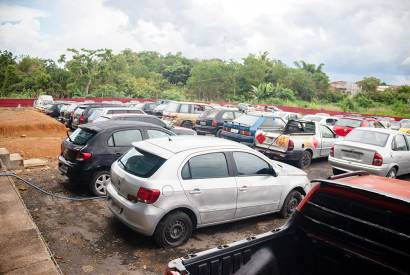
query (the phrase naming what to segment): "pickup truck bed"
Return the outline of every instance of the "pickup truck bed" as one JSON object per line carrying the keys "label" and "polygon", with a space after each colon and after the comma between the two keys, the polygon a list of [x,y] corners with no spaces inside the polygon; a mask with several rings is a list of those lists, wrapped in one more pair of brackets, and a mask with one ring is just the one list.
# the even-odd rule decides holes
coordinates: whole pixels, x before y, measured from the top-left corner
{"label": "pickup truck bed", "polygon": [[[410,199],[389,196],[384,193],[378,193],[331,180],[320,180],[316,187],[306,197],[288,223],[281,228],[244,240],[174,260],[169,263],[166,274],[191,274],[195,275],[234,274],[384,274],[410,274]],[[375,182],[378,176],[356,176],[357,179],[370,177],[370,182]],[[397,180],[385,179],[398,184],[408,183]]]}

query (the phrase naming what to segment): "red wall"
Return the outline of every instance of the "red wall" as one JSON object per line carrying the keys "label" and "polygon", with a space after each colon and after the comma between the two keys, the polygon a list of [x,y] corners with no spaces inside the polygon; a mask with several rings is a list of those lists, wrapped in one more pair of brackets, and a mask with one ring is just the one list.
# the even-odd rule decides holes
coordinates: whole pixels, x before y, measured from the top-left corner
{"label": "red wall", "polygon": [[[331,111],[323,109],[313,109],[297,107],[281,106],[277,106],[282,110],[290,112],[295,112],[304,114],[327,113],[331,115],[341,115],[348,114],[350,113],[335,111]],[[145,101],[155,101],[155,99],[133,98],[66,98],[60,100],[75,101],[79,102],[86,100],[93,100],[94,102],[109,101],[116,100],[114,101],[128,102],[132,100]],[[24,107],[33,106],[34,99],[0,99],[0,107],[17,107],[20,103],[20,106]],[[400,117],[392,117],[398,120],[403,119]],[[373,114],[364,114],[370,116]],[[57,100],[59,99],[54,99]]]}

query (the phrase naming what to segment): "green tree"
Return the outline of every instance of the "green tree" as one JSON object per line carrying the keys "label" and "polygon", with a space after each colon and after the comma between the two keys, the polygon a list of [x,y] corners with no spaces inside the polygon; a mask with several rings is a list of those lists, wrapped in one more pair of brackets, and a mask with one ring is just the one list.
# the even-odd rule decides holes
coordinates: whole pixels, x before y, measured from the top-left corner
{"label": "green tree", "polygon": [[375,92],[377,88],[381,83],[381,80],[375,77],[364,77],[364,79],[360,81],[357,82],[357,84],[361,87],[362,91],[367,92]]}
{"label": "green tree", "polygon": [[252,86],[252,94],[253,98],[260,102],[263,100],[265,100],[271,96],[273,92],[274,88],[272,83],[261,83],[257,86]]}

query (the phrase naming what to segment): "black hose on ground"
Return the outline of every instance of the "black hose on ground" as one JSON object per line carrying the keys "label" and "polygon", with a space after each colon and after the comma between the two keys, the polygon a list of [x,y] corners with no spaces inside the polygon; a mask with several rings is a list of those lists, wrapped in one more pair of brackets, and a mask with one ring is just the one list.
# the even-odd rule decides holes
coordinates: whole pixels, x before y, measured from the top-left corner
{"label": "black hose on ground", "polygon": [[59,199],[63,199],[75,201],[82,201],[91,200],[102,199],[106,199],[106,196],[102,196],[84,197],[71,197],[55,194],[42,188],[31,182],[21,177],[16,175],[15,173],[7,172],[0,172],[0,176],[14,177],[22,181],[33,188],[45,194]]}

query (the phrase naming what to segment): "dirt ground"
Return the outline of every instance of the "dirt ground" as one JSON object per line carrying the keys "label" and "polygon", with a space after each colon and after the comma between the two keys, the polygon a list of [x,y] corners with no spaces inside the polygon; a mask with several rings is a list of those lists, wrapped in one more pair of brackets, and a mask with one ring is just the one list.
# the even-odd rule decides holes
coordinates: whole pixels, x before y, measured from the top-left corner
{"label": "dirt ground", "polygon": [[10,153],[19,153],[24,159],[33,158],[55,158],[60,152],[60,145],[66,134],[67,129],[60,123],[54,119],[32,108],[0,108],[0,147],[4,147],[8,149]]}

